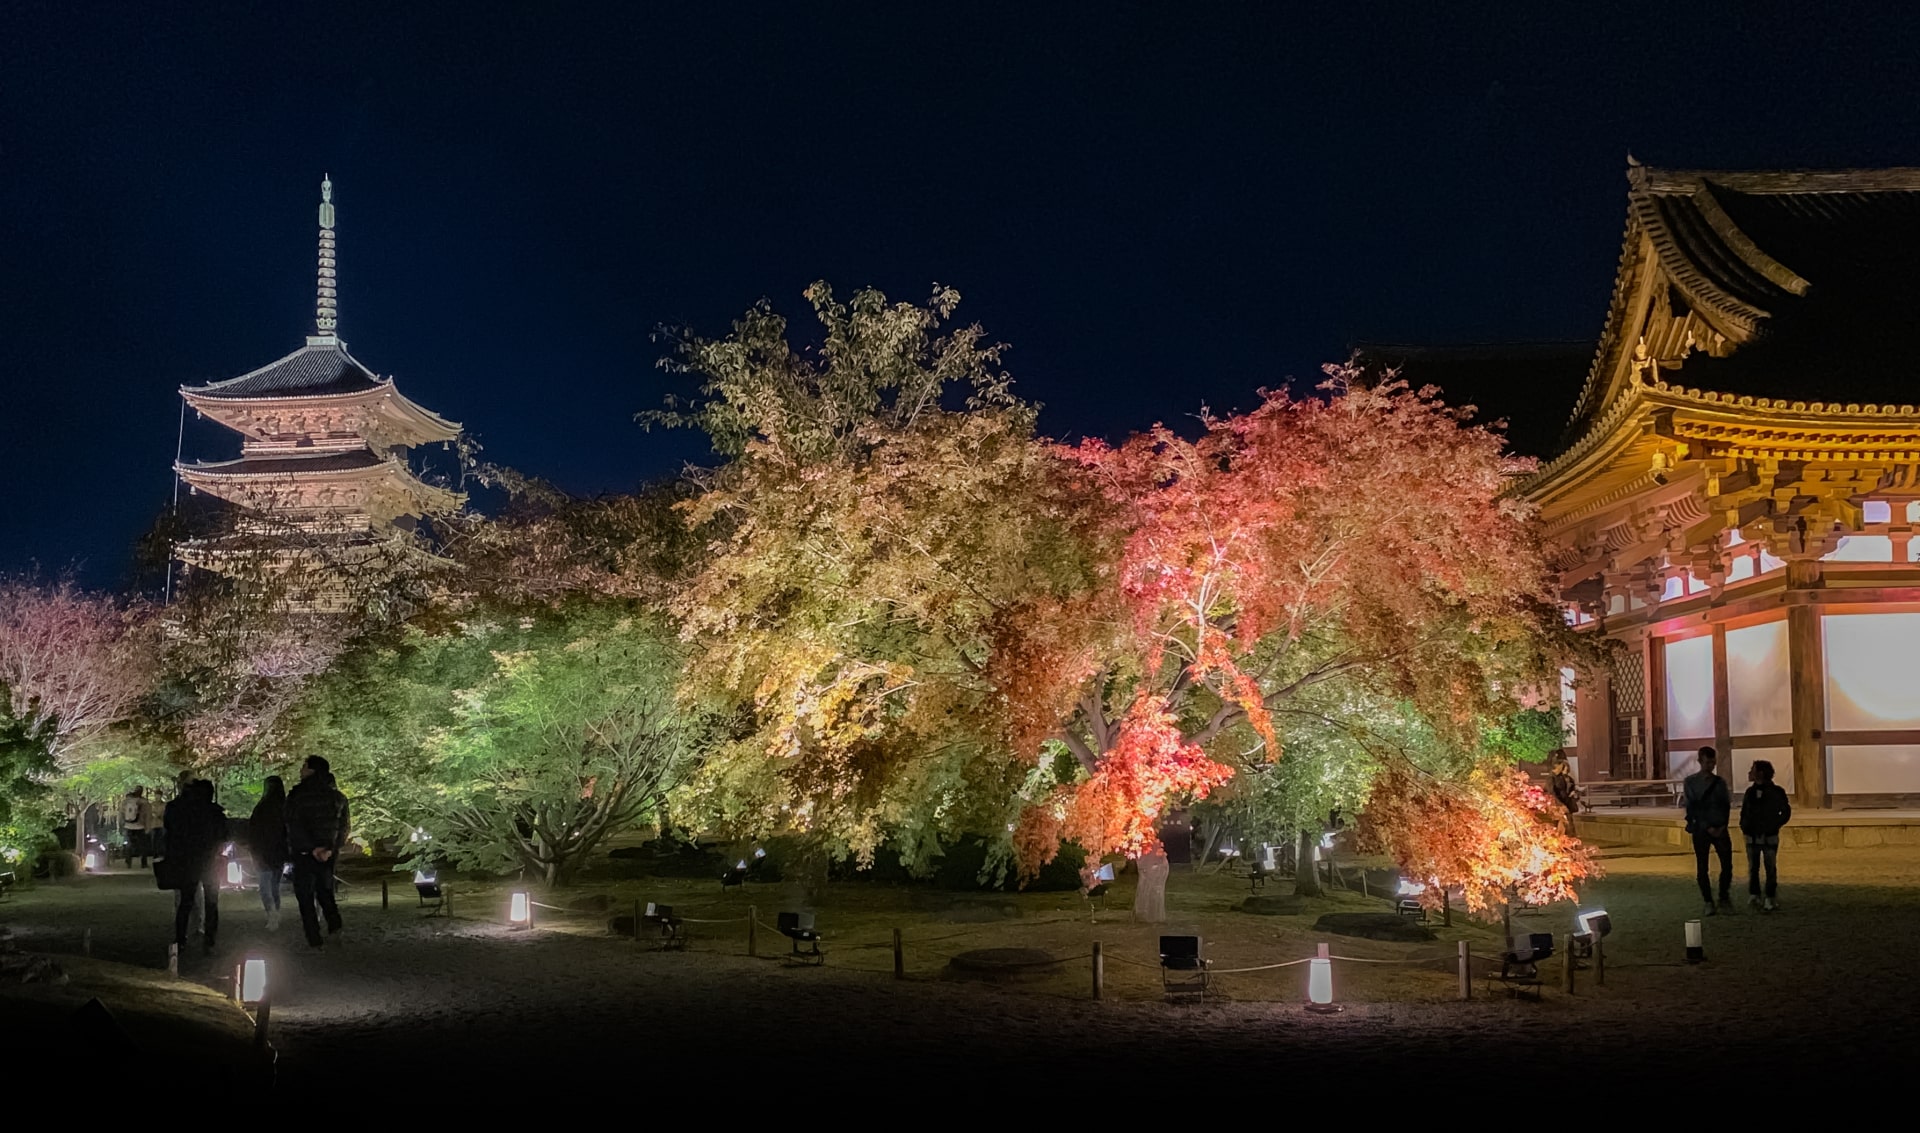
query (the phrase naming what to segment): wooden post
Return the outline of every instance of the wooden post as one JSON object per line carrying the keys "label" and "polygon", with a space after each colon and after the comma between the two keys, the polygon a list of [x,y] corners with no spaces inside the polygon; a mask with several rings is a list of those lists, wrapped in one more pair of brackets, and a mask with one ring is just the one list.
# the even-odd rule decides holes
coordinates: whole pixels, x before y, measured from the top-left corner
{"label": "wooden post", "polygon": [[90,927],[83,931],[83,955],[90,956],[91,952],[92,932]]}
{"label": "wooden post", "polygon": [[1092,943],[1091,960],[1092,986],[1092,996],[1095,1001],[1102,999],[1103,989],[1104,964],[1102,946],[1098,940]]}
{"label": "wooden post", "polygon": [[270,1015],[270,999],[263,999],[258,1005],[255,1016],[254,1049],[258,1051],[264,1051],[268,1044],[268,1030]]}
{"label": "wooden post", "polygon": [[168,951],[167,968],[169,975],[178,976],[179,944],[168,944]]}
{"label": "wooden post", "polygon": [[1451,916],[1450,897],[1444,885],[1442,887],[1443,913],[1442,921],[1443,927],[1451,927]]}
{"label": "wooden post", "polygon": [[1604,941],[1597,932],[1594,938],[1593,948],[1594,964],[1594,982],[1596,986],[1605,986],[1605,978]]}
{"label": "wooden post", "polygon": [[892,931],[893,958],[894,976],[895,980],[904,979],[904,961],[902,935],[901,930],[896,927]]}
{"label": "wooden post", "polygon": [[1567,934],[1564,938],[1563,971],[1562,976],[1562,991],[1571,996],[1575,991],[1575,976],[1576,962],[1574,954],[1574,939],[1573,934]]}
{"label": "wooden post", "polygon": [[636,897],[633,908],[632,937],[633,946],[637,950],[641,929],[641,922],[642,902]]}
{"label": "wooden post", "polygon": [[757,912],[754,906],[749,905],[747,944],[747,950],[750,957],[757,956],[756,928],[757,920]]}
{"label": "wooden post", "polygon": [[1466,1001],[1471,999],[1471,960],[1470,947],[1467,941],[1463,940],[1458,942],[1458,974],[1459,996],[1460,1000]]}
{"label": "wooden post", "polygon": [[1361,886],[1364,897],[1370,898],[1371,894],[1365,868],[1364,865],[1360,871]]}
{"label": "wooden post", "polygon": [[389,911],[390,907],[389,902],[389,879],[383,878],[381,882],[381,907],[383,912]]}
{"label": "wooden post", "polygon": [[[1826,749],[1823,738],[1825,681],[1820,618],[1817,607],[1801,604],[1788,607],[1789,691],[1791,710],[1794,784],[1793,803],[1805,809],[1823,809],[1828,806]],[[1788,599],[1812,596],[1789,591]],[[1789,564],[1789,583],[1793,582],[1795,564]]]}

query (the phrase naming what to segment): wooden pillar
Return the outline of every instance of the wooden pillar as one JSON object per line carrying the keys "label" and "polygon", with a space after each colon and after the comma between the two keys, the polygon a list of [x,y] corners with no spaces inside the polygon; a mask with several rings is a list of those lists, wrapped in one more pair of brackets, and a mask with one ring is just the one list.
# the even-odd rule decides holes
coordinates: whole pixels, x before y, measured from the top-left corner
{"label": "wooden pillar", "polygon": [[1826,749],[1823,738],[1825,719],[1825,676],[1819,608],[1803,602],[1789,606],[1787,620],[1795,805],[1804,808],[1825,809],[1829,804]]}
{"label": "wooden pillar", "polygon": [[1647,779],[1665,779],[1668,775],[1665,643],[1663,638],[1647,635],[1641,639],[1640,647],[1643,651],[1643,681],[1646,727],[1643,739],[1644,762]]}

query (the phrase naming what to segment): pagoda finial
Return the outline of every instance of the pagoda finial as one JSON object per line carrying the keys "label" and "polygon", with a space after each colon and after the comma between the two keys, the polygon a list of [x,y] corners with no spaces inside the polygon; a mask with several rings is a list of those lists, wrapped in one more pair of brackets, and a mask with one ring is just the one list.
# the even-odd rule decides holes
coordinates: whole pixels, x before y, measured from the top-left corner
{"label": "pagoda finial", "polygon": [[324,175],[321,190],[322,200],[318,210],[319,227],[319,246],[316,314],[316,327],[319,337],[334,337],[338,326],[337,305],[335,226],[335,211],[332,202],[332,184],[329,176]]}

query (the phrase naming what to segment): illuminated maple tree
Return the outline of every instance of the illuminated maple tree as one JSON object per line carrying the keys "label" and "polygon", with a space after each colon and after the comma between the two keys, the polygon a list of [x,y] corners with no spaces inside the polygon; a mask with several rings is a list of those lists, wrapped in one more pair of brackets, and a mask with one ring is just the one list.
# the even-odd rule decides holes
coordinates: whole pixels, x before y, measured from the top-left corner
{"label": "illuminated maple tree", "polygon": [[1450,890],[1460,892],[1469,911],[1509,910],[1512,906],[1539,906],[1558,900],[1577,900],[1576,883],[1599,872],[1591,850],[1560,827],[1556,806],[1543,789],[1509,766],[1481,766],[1463,780],[1432,777],[1405,763],[1393,763],[1378,778],[1363,815],[1362,845],[1392,855],[1406,877],[1425,886],[1418,899],[1427,907],[1440,910]]}
{"label": "illuminated maple tree", "polygon": [[[1202,417],[1198,439],[1160,426],[1114,447],[1095,440],[1061,450],[1082,487],[1081,534],[1099,562],[1105,587],[1073,603],[1041,602],[1025,607],[1000,662],[1015,721],[1059,715],[1059,737],[1084,764],[1090,785],[1115,774],[1116,763],[1185,753],[1195,796],[1229,779],[1235,767],[1262,769],[1284,758],[1289,729],[1346,723],[1335,715],[1343,702],[1411,706],[1441,740],[1464,749],[1479,743],[1487,724],[1524,709],[1521,696],[1548,672],[1566,643],[1524,504],[1503,494],[1525,462],[1508,459],[1498,434],[1469,425],[1430,390],[1412,390],[1390,380],[1369,386],[1349,367],[1329,367],[1330,381],[1316,398],[1269,391],[1249,414]],[[1156,809],[1149,796],[1096,789],[1092,799],[1067,801],[1079,788],[1062,786],[1030,822],[1099,807]],[[1089,851],[1157,852],[1155,839],[1113,836],[1139,823],[1113,814],[1076,823],[1097,838]],[[1049,851],[1044,837],[1024,837],[1022,868],[1032,870]],[[1181,742],[1157,738],[1171,726]]]}

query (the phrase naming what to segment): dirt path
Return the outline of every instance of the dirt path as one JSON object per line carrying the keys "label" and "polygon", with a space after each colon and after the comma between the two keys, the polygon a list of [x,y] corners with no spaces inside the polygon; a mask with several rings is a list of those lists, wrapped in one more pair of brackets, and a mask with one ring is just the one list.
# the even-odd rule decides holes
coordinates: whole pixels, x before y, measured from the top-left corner
{"label": "dirt path", "polygon": [[[1148,1000],[1090,1002],[1072,976],[1028,988],[1000,988],[928,978],[901,981],[846,963],[799,969],[713,947],[684,954],[636,952],[624,943],[553,932],[518,932],[476,921],[426,920],[411,908],[380,914],[375,893],[348,899],[349,932],[339,946],[309,955],[291,918],[275,939],[264,933],[252,894],[229,896],[221,956],[189,955],[182,975],[214,983],[249,948],[269,952],[277,986],[274,1026],[287,1084],[324,1080],[349,1068],[403,1077],[418,1067],[457,1068],[465,1075],[521,1074],[530,1069],[623,1075],[670,1058],[691,1078],[726,1078],[730,1067],[777,1065],[822,1080],[859,1075],[877,1062],[949,1068],[956,1081],[982,1074],[1110,1075],[1117,1061],[1151,1048],[1172,1068],[1216,1069],[1267,1062],[1324,1076],[1441,1075],[1511,1068],[1525,1074],[1631,1074],[1647,1084],[1678,1080],[1704,1046],[1717,1066],[1851,1074],[1909,1062],[1920,1036],[1920,986],[1914,942],[1920,938],[1920,849],[1803,852],[1787,859],[1783,911],[1706,921],[1709,964],[1682,963],[1681,922],[1699,913],[1689,860],[1666,856],[1614,858],[1588,897],[1614,914],[1606,988],[1583,984],[1571,999],[1551,988],[1540,1003],[1480,998],[1472,1002],[1356,1003],[1338,1017],[1310,1017],[1292,1003],[1230,1001],[1185,1008]],[[30,891],[0,907],[24,948],[76,952],[88,926],[96,956],[136,963],[163,964],[168,898],[137,877],[106,877]],[[1543,927],[1564,933],[1571,909],[1538,913]]]}

